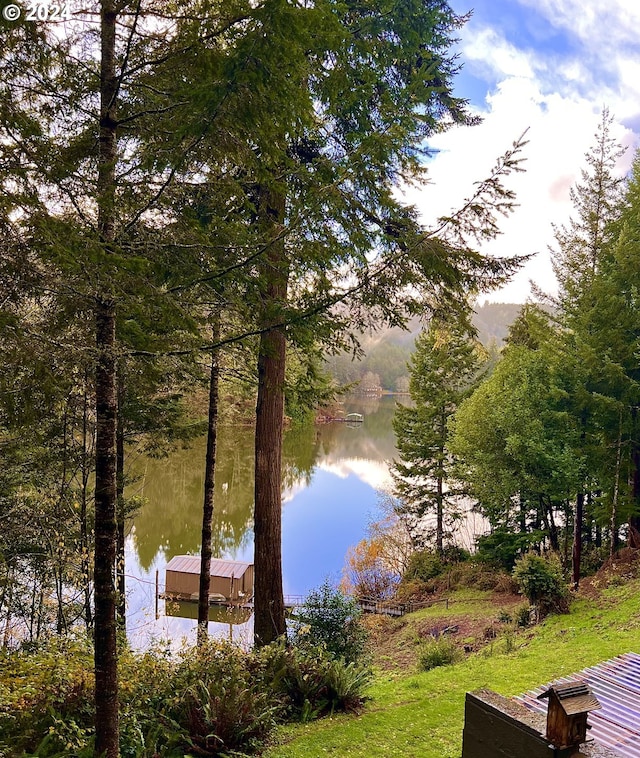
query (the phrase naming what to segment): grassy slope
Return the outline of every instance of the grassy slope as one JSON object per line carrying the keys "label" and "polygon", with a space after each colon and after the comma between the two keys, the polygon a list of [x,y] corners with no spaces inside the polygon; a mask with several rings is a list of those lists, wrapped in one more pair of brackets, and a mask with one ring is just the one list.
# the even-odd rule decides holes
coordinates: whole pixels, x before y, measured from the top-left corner
{"label": "grassy slope", "polygon": [[[536,629],[520,633],[515,640],[515,649],[509,652],[506,638],[495,640],[482,651],[455,665],[422,673],[398,675],[379,674],[370,690],[371,701],[359,717],[340,716],[290,728],[281,735],[281,743],[267,751],[264,758],[313,758],[330,755],[349,757],[385,757],[456,758],[460,757],[465,692],[485,686],[505,695],[513,695],[627,651],[640,651],[640,580],[635,580],[624,586],[607,589],[596,599],[577,599],[569,615],[551,617]],[[418,625],[431,615],[442,619],[446,612],[441,608],[415,614],[411,622]],[[448,611],[452,618],[460,614],[461,606],[453,604]],[[486,603],[487,618],[497,610]]]}

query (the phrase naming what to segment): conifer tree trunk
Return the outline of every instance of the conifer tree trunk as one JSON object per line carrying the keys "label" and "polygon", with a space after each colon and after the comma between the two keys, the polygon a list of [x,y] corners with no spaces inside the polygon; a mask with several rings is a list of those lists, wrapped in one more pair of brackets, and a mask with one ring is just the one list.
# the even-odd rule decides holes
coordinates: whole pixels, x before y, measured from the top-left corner
{"label": "conifer tree trunk", "polygon": [[282,587],[281,526],[282,446],[284,418],[284,386],[286,355],[286,339],[283,327],[267,328],[279,322],[279,310],[286,301],[289,270],[283,239],[278,236],[284,219],[285,198],[276,191],[259,187],[259,205],[260,221],[266,239],[271,239],[262,268],[262,300],[261,327],[265,329],[260,338],[258,361],[258,390],[256,412],[255,452],[254,561],[255,576],[254,611],[254,638],[256,646],[266,645],[286,633],[284,600]]}
{"label": "conifer tree trunk", "polygon": [[[94,753],[97,758],[117,758],[119,753],[117,658],[116,635],[116,591],[114,574],[116,555],[116,421],[117,413],[115,337],[116,304],[105,282],[96,297],[96,418],[95,567],[95,703],[96,737]],[[97,189],[98,229],[102,251],[108,254],[114,239],[116,137],[115,105],[116,97],[115,51],[117,13],[113,0],[103,0],[101,7],[100,119]]]}
{"label": "conifer tree trunk", "polygon": [[93,617],[91,603],[90,564],[89,547],[88,508],[88,493],[90,470],[88,437],[89,439],[88,424],[89,402],[87,387],[88,377],[85,375],[83,398],[82,443],[82,462],[81,466],[82,476],[82,486],[80,510],[80,534],[81,570],[83,579],[84,609],[85,624],[88,633],[91,629],[93,624]]}
{"label": "conifer tree trunk", "polygon": [[551,549],[555,552],[559,552],[559,543],[557,526],[555,522],[553,511],[553,506],[551,500],[543,495],[539,495],[539,508],[549,537]]}
{"label": "conifer tree trunk", "polygon": [[573,547],[572,550],[572,582],[574,589],[578,589],[580,580],[581,570],[582,540],[582,531],[584,516],[584,492],[580,491],[577,495],[576,502],[576,508],[574,522]]}
{"label": "conifer tree trunk", "polygon": [[[209,396],[207,446],[206,452],[203,515],[201,539],[201,561],[199,585],[198,620],[197,642],[200,647],[206,642],[208,633],[210,577],[210,568],[212,553],[212,526],[214,507],[215,473],[217,434],[219,386],[219,357],[218,350],[213,350],[211,357]],[[212,331],[212,340],[214,344],[220,340],[220,326],[219,317],[215,315]]]}
{"label": "conifer tree trunk", "polygon": [[443,507],[444,496],[443,476],[439,475],[437,479],[437,492],[436,501],[437,505],[436,510],[436,550],[438,554],[442,556],[444,553],[444,505]]}
{"label": "conifer tree trunk", "polygon": [[640,446],[637,441],[637,423],[638,409],[635,405],[632,409],[632,435],[633,439],[631,456],[632,470],[632,485],[631,489],[633,509],[628,521],[629,536],[628,541],[629,547],[636,549],[640,549]]}
{"label": "conifer tree trunk", "polygon": [[117,384],[117,412],[116,435],[116,493],[117,513],[116,517],[117,529],[116,564],[117,590],[117,608],[118,622],[121,630],[126,633],[126,590],[125,567],[125,509],[124,488],[125,484],[124,467],[125,452],[124,447],[124,427],[122,415],[122,409],[124,398],[124,383],[122,365],[118,371]]}
{"label": "conifer tree trunk", "polygon": [[619,412],[619,431],[617,443],[615,472],[613,493],[610,520],[610,556],[613,557],[618,549],[618,504],[620,485],[621,453],[622,455],[622,411]]}
{"label": "conifer tree trunk", "polygon": [[[580,490],[577,494],[576,503],[576,509],[574,523],[573,545],[572,552],[572,582],[574,589],[578,590],[581,572],[581,564],[583,540],[583,534],[585,517],[584,513],[585,491],[585,483],[583,478]],[[582,428],[580,438],[581,447],[584,447],[586,440],[587,408],[583,407],[580,417],[581,427]]]}
{"label": "conifer tree trunk", "polygon": [[[437,481],[436,506],[436,551],[440,556],[444,555],[444,475],[438,472]],[[439,431],[443,441],[446,437],[446,433],[447,419],[445,407],[443,405],[440,417],[440,426]],[[443,467],[446,453],[444,444],[441,444],[438,451],[439,457],[439,468]]]}
{"label": "conifer tree trunk", "polygon": [[96,412],[97,424],[96,447],[95,546],[94,582],[95,586],[95,683],[96,739],[95,756],[118,757],[118,704],[116,626],[116,593],[114,572],[116,557],[116,478],[115,451],[116,403],[115,378],[115,306],[113,301],[99,300],[97,306],[97,336],[98,362],[96,374]]}

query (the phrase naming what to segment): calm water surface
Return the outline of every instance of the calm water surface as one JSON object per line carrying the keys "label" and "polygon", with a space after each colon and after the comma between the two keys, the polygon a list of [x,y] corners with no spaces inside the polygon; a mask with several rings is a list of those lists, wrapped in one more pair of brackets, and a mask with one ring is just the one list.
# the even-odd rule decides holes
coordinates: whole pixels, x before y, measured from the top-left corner
{"label": "calm water surface", "polygon": [[[303,595],[327,578],[339,581],[348,548],[364,537],[368,523],[377,517],[377,491],[390,485],[388,463],[396,454],[392,426],[395,398],[353,400],[345,404],[345,413],[362,412],[365,422],[352,427],[342,422],[291,430],[285,436],[283,453],[284,481],[282,521],[283,531],[283,582],[285,594]],[[132,489],[144,498],[144,505],[137,514],[127,541],[128,634],[135,647],[144,647],[154,639],[181,641],[183,637],[195,641],[195,620],[183,617],[196,609],[194,604],[166,608],[160,599],[156,618],[156,574],[158,570],[160,593],[164,588],[164,566],[175,554],[199,554],[204,475],[205,439],[162,460],[147,459],[135,462],[133,468],[140,478]],[[219,430],[213,547],[214,557],[253,562],[253,430],[235,427]],[[241,640],[251,637],[251,620],[244,617],[219,617],[210,623],[210,633],[230,635]]]}

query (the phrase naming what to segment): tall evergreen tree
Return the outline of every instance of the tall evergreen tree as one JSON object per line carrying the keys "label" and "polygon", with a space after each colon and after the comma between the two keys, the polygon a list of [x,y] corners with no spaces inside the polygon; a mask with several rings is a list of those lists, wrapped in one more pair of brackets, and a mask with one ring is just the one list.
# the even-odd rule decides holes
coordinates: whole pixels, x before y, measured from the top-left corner
{"label": "tall evergreen tree", "polygon": [[[258,392],[256,434],[256,573],[255,638],[262,645],[285,632],[280,553],[281,471],[279,457],[282,435],[286,340],[303,341],[310,329],[329,341],[339,338],[347,314],[352,327],[362,316],[399,324],[426,293],[442,295],[440,305],[455,299],[467,281],[489,274],[491,266],[475,258],[464,248],[432,239],[417,225],[414,210],[402,207],[392,195],[395,181],[421,176],[419,141],[450,123],[469,121],[462,103],[451,96],[450,84],[455,68],[448,52],[452,33],[462,21],[443,3],[414,2],[409,12],[405,4],[393,3],[387,8],[351,6],[340,8],[323,2],[296,12],[287,26],[274,25],[273,40],[286,29],[279,43],[291,47],[291,28],[297,28],[312,45],[299,45],[299,98],[314,105],[315,113],[308,112],[286,126],[282,133],[283,157],[273,167],[272,176],[257,185],[258,229],[265,230],[267,246],[258,284],[261,340],[258,363]],[[319,14],[327,29],[327,37],[315,36]],[[345,276],[355,283],[350,292],[344,288]],[[346,302],[349,310],[332,309],[337,302]],[[371,263],[370,250],[377,248],[379,256]]]}
{"label": "tall evergreen tree", "polygon": [[527,306],[510,332],[510,341],[494,371],[460,406],[454,418],[451,449],[460,459],[459,476],[467,485],[494,531],[509,532],[543,532],[554,550],[559,548],[557,510],[575,486],[581,461],[575,455],[575,427],[559,400],[565,393],[558,376],[558,363],[550,326],[544,314]]}
{"label": "tall evergreen tree", "polygon": [[[181,22],[192,45],[186,50],[187,72],[200,72],[200,82],[185,76],[185,109],[176,111],[183,122],[177,132],[199,143],[195,154],[214,189],[228,187],[227,207],[236,212],[217,219],[222,225],[229,217],[247,224],[238,261],[212,267],[209,278],[222,280],[231,272],[244,294],[243,329],[222,339],[226,341],[259,338],[255,499],[256,563],[255,640],[263,644],[285,632],[280,549],[281,473],[280,455],[287,342],[304,347],[312,338],[335,344],[352,328],[367,323],[400,323],[419,307],[453,308],[468,286],[501,280],[515,262],[486,260],[469,247],[468,238],[475,232],[489,237],[497,233],[493,211],[509,208],[514,197],[502,187],[502,177],[517,166],[515,151],[499,167],[464,210],[428,231],[419,226],[415,210],[399,204],[392,189],[399,180],[421,180],[425,138],[452,123],[470,123],[463,103],[451,95],[451,81],[457,67],[449,49],[454,31],[465,21],[442,2],[390,3],[387,7],[319,2],[304,7],[276,0],[261,4],[239,3],[227,24],[199,14],[208,4],[197,2]],[[216,44],[215,29],[223,29],[223,45]]]}
{"label": "tall evergreen tree", "polygon": [[615,547],[617,526],[628,519],[630,545],[640,547],[640,422],[638,418],[640,406],[640,373],[637,360],[640,343],[638,288],[640,284],[638,267],[640,250],[640,161],[637,154],[626,184],[619,217],[613,226],[617,237],[607,247],[600,269],[591,289],[594,304],[590,314],[588,334],[582,338],[595,358],[594,374],[591,383],[598,405],[602,440],[609,455],[605,456],[610,472],[603,482],[611,511],[612,551]]}
{"label": "tall evergreen tree", "polygon": [[410,523],[414,539],[424,532],[425,516],[435,517],[435,527],[427,531],[439,553],[443,553],[448,532],[446,527],[460,512],[460,490],[453,474],[453,458],[449,448],[449,421],[461,402],[472,390],[481,365],[481,346],[474,340],[471,328],[467,322],[441,323],[435,320],[419,336],[409,365],[412,406],[398,405],[393,423],[399,456],[393,463],[392,472],[402,514]]}
{"label": "tall evergreen tree", "polygon": [[[158,280],[163,247],[158,243],[159,219],[153,212],[171,176],[163,176],[139,154],[139,136],[162,112],[156,91],[153,103],[143,102],[141,76],[149,64],[156,68],[165,62],[167,25],[163,10],[147,27],[140,3],[118,4],[106,0],[74,16],[59,34],[48,22],[18,25],[14,35],[30,34],[38,44],[15,49],[10,45],[3,50],[2,98],[6,105],[0,114],[3,144],[14,170],[10,190],[22,226],[29,231],[38,271],[45,271],[56,285],[41,293],[42,302],[55,305],[68,321],[93,319],[94,344],[72,343],[83,359],[77,363],[94,376],[87,384],[93,394],[96,429],[95,464],[95,593],[96,755],[118,755],[118,710],[116,633],[117,459],[117,368],[122,346],[117,341],[118,328],[129,316],[128,332],[136,334],[133,325],[141,315],[140,303],[146,302],[147,314],[160,303],[171,304]],[[54,345],[68,338],[69,327],[59,322]],[[188,331],[187,319],[181,319],[182,337]],[[100,18],[99,35],[95,35],[94,17]],[[174,104],[164,100],[165,110]],[[154,10],[149,2],[144,12]]]}
{"label": "tall evergreen tree", "polygon": [[624,181],[616,167],[625,151],[611,135],[613,117],[604,108],[593,146],[585,156],[587,167],[581,170],[581,181],[571,188],[570,195],[573,206],[573,214],[568,224],[555,229],[555,247],[552,251],[553,269],[559,284],[558,303],[561,307],[564,319],[578,319],[588,293],[590,283],[600,267],[604,251],[614,238],[615,230],[612,223],[619,213]]}
{"label": "tall evergreen tree", "polygon": [[594,331],[593,317],[599,308],[594,287],[605,257],[616,235],[616,220],[619,214],[623,188],[623,178],[616,169],[624,150],[611,135],[613,120],[607,109],[604,109],[593,146],[585,157],[587,167],[581,171],[581,180],[570,191],[574,214],[567,226],[557,228],[555,233],[556,247],[553,257],[553,268],[559,283],[558,312],[559,321],[565,328],[565,349],[580,376],[573,395],[573,413],[580,423],[581,459],[592,458],[583,471],[583,477],[575,497],[574,526],[572,558],[572,584],[577,588],[580,578],[585,501],[590,468],[597,464],[597,459],[592,459],[595,448],[592,443],[599,424],[596,418],[600,392],[598,388],[600,377],[599,361],[592,338]]}

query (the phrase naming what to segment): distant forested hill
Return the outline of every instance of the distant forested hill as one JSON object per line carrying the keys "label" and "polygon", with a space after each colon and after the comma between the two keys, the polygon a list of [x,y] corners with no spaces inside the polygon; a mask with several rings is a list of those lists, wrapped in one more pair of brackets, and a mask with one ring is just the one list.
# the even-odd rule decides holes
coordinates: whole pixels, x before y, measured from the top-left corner
{"label": "distant forested hill", "polygon": [[485,303],[484,305],[476,307],[475,315],[473,321],[474,325],[478,331],[478,336],[483,345],[488,346],[494,341],[499,346],[506,337],[510,326],[516,318],[522,308],[522,304],[506,303]]}
{"label": "distant forested hill", "polygon": [[[384,329],[376,332],[363,334],[359,340],[366,355],[360,360],[353,360],[352,354],[344,353],[327,357],[326,368],[336,381],[342,385],[360,381],[360,386],[369,387],[380,386],[383,390],[396,391],[405,391],[408,386],[407,362],[413,350],[415,339],[425,325],[423,321],[416,317],[410,321],[406,330],[398,328]],[[521,308],[522,304],[504,303],[486,303],[477,307],[473,322],[477,330],[480,341],[487,346],[494,343],[499,347],[506,336],[510,325],[515,319]]]}

